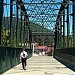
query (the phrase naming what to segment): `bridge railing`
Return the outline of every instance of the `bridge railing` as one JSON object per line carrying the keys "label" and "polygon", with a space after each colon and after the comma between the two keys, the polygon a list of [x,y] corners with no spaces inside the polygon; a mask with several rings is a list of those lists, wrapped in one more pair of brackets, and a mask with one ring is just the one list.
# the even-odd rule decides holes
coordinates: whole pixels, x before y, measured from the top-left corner
{"label": "bridge railing", "polygon": [[56,58],[58,60],[71,69],[75,71],[75,48],[73,47],[69,48],[56,49],[54,52],[54,58]]}
{"label": "bridge railing", "polygon": [[[18,48],[8,47],[4,47],[0,46],[0,74],[10,69],[20,63],[20,53],[22,48]],[[28,57],[29,59],[32,55],[32,50],[30,49],[26,49],[26,50],[28,53]]]}

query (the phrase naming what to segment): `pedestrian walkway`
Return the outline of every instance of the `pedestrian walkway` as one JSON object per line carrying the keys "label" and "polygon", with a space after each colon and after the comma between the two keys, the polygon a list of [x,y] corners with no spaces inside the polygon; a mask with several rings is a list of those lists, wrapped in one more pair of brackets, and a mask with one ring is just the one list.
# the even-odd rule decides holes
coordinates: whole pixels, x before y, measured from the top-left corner
{"label": "pedestrian walkway", "polygon": [[36,55],[32,57],[27,60],[27,65],[26,69],[28,70],[22,70],[21,64],[18,65],[4,73],[3,75],[75,75],[75,72],[71,70],[59,62],[51,56],[40,56]]}

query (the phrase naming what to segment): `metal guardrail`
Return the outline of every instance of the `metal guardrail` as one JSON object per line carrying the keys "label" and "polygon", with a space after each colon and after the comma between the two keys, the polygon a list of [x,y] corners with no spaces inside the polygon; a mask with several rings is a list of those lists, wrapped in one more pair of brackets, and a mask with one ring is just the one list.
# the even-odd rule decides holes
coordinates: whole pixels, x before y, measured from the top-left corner
{"label": "metal guardrail", "polygon": [[[0,45],[0,74],[10,69],[20,63],[20,53],[22,48],[18,48],[8,47],[1,47]],[[32,55],[32,50],[30,49],[26,49],[26,50],[28,53],[28,57],[29,59]]]}
{"label": "metal guardrail", "polygon": [[54,58],[55,58],[68,67],[74,71],[75,71],[75,48],[73,47],[74,48],[69,48],[57,49],[54,51]]}

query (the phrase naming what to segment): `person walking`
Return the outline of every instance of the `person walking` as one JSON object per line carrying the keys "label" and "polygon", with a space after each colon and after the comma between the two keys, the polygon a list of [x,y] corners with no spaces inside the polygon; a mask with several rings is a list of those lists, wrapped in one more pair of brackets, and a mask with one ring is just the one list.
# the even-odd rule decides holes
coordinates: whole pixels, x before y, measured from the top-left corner
{"label": "person walking", "polygon": [[26,69],[27,62],[26,62],[28,54],[27,53],[25,50],[25,48],[23,48],[21,53],[20,54],[20,62],[22,63],[22,67],[25,71]]}

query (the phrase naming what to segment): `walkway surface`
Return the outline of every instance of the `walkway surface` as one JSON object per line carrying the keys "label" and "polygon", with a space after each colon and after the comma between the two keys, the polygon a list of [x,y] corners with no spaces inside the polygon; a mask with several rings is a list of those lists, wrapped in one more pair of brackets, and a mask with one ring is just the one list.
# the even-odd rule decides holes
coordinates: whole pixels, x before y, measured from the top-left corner
{"label": "walkway surface", "polygon": [[21,64],[20,64],[9,70],[3,74],[1,75],[75,75],[75,72],[71,70],[59,62],[51,56],[34,56],[30,58],[27,60],[27,65],[26,69],[28,70],[22,70]]}

